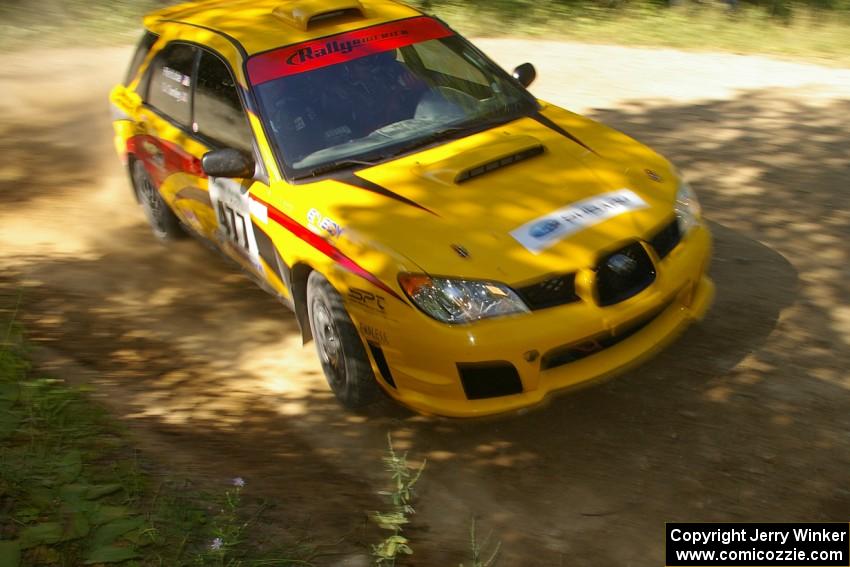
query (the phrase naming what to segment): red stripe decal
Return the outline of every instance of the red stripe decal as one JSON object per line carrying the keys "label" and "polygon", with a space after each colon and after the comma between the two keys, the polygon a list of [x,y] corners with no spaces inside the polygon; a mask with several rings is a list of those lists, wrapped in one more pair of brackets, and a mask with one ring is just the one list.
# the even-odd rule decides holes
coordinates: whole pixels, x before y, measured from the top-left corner
{"label": "red stripe decal", "polygon": [[247,68],[251,84],[258,85],[282,77],[304,72],[429,40],[443,38],[454,34],[440,22],[428,17],[416,17],[361,29],[285,47],[257,55],[248,60]]}
{"label": "red stripe decal", "polygon": [[380,280],[323,238],[297,222],[255,195],[250,195],[251,198],[268,208],[268,216],[278,224],[302,240],[330,258],[349,271],[365,279],[377,287],[408,305],[404,299]]}
{"label": "red stripe decal", "polygon": [[198,177],[206,177],[202,169],[200,159],[187,152],[178,145],[172,142],[148,135],[136,135],[127,140],[127,151],[142,161],[158,187],[168,176],[180,172],[185,172]]}

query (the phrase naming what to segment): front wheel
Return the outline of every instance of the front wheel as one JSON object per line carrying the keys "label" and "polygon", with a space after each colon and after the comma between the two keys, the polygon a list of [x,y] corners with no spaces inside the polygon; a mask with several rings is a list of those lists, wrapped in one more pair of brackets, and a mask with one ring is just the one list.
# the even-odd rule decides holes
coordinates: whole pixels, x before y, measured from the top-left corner
{"label": "front wheel", "polygon": [[352,409],[362,407],[376,401],[381,393],[377,384],[363,344],[350,317],[344,307],[341,296],[322,275],[314,271],[309,275],[307,287],[308,316],[313,337],[323,370],[331,389],[340,402],[346,407]]}
{"label": "front wheel", "polygon": [[168,241],[181,238],[185,235],[175,214],[163,199],[150,176],[141,161],[134,161],[132,171],[132,181],[139,201],[155,236],[162,241]]}

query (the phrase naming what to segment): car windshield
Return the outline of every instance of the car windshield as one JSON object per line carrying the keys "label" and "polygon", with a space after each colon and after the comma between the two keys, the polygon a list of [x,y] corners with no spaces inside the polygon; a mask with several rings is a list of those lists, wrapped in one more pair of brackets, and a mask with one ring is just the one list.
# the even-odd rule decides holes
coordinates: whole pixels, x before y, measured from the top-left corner
{"label": "car windshield", "polygon": [[464,135],[515,119],[536,110],[535,100],[512,79],[467,42],[431,18],[415,18],[284,48],[249,59],[248,72],[258,98],[265,125],[288,177],[297,179],[382,161],[440,140]]}

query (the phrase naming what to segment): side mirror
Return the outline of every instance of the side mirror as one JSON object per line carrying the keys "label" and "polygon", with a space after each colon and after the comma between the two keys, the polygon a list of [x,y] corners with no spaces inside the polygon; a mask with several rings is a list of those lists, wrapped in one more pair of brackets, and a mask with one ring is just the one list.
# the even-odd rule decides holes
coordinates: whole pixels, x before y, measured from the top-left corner
{"label": "side mirror", "polygon": [[238,178],[250,178],[254,176],[255,170],[255,162],[253,158],[243,151],[231,148],[224,148],[222,149],[214,150],[207,153],[202,157],[201,164],[204,173],[211,177]]}
{"label": "side mirror", "polygon": [[530,63],[524,63],[514,68],[512,75],[522,86],[527,87],[535,80],[537,75],[534,66]]}

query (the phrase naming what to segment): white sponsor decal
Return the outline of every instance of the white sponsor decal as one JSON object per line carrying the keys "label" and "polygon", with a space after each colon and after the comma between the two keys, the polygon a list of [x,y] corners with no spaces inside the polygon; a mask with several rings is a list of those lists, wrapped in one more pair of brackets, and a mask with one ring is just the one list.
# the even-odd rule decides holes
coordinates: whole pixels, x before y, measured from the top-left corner
{"label": "white sponsor decal", "polygon": [[250,213],[264,224],[268,224],[268,208],[263,204],[255,200],[251,199],[249,201],[249,209]]}
{"label": "white sponsor decal", "polygon": [[210,199],[215,210],[218,222],[218,236],[227,246],[231,250],[247,258],[257,271],[262,272],[262,265],[259,258],[259,253],[251,218],[251,213],[263,220],[261,210],[255,204],[252,208],[253,201],[239,182],[233,179],[209,177],[209,187]]}
{"label": "white sponsor decal", "polygon": [[323,216],[317,209],[313,208],[307,213],[308,228],[315,233],[321,235],[323,231],[328,233],[333,237],[338,237],[345,231],[339,224],[329,217]]}
{"label": "white sponsor decal", "polygon": [[177,101],[181,103],[188,103],[188,92],[183,91],[177,88],[167,84],[163,84],[161,88],[162,92],[171,97]]}
{"label": "white sponsor decal", "polygon": [[162,68],[162,73],[164,77],[170,80],[178,83],[182,85],[187,87],[191,86],[191,79],[189,76],[181,74],[180,72],[166,66]]}
{"label": "white sponsor decal", "polygon": [[620,214],[648,207],[647,203],[630,189],[622,189],[602,194],[572,204],[529,222],[514,230],[509,234],[530,251],[537,254],[550,247],[568,236]]}

